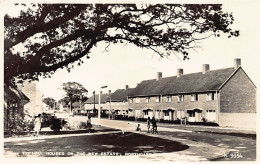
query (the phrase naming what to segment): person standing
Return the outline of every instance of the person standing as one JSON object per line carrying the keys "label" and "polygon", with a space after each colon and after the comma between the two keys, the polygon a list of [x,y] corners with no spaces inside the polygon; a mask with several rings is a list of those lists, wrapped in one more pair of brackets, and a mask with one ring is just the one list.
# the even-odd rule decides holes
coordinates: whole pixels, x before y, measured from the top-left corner
{"label": "person standing", "polygon": [[91,118],[92,117],[88,116],[87,123],[87,129],[89,130],[89,134],[90,133],[92,126],[91,122]]}
{"label": "person standing", "polygon": [[155,118],[153,116],[151,123],[152,121],[152,132],[154,135],[154,133],[158,134],[156,122]]}
{"label": "person standing", "polygon": [[34,136],[38,137],[39,133],[41,129],[41,114],[38,114],[35,119],[34,122]]}
{"label": "person standing", "polygon": [[150,124],[151,122],[150,117],[148,117],[147,122],[147,129],[148,129],[147,133],[151,132],[150,131]]}

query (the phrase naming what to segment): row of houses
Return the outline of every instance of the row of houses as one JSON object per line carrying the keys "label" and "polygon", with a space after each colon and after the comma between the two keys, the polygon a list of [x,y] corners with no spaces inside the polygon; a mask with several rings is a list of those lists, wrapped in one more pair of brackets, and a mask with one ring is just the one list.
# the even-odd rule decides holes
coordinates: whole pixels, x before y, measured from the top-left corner
{"label": "row of houses", "polygon": [[[197,73],[185,74],[183,69],[178,69],[176,76],[167,77],[163,78],[161,72],[158,72],[155,79],[144,80],[134,88],[130,88],[126,85],[125,89],[119,89],[112,93],[105,93],[100,92],[101,100],[101,108],[102,114],[117,115],[121,115],[130,117],[141,118],[155,117],[158,120],[169,120],[171,121],[185,119],[190,122],[214,122],[221,126],[226,126],[251,128],[255,128],[256,112],[256,87],[250,78],[246,73],[241,66],[241,59],[235,59],[233,67],[215,70],[210,70],[210,66],[207,64],[202,65],[202,71]],[[88,113],[95,113],[99,107],[99,94],[93,94],[84,104],[84,110]]]}

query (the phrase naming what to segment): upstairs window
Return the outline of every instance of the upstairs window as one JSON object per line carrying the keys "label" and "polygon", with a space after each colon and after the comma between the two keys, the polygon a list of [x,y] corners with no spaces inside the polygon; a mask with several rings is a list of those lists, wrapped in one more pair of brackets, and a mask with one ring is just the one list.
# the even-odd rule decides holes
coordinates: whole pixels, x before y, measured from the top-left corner
{"label": "upstairs window", "polygon": [[212,101],[216,99],[215,95],[216,96],[217,95],[213,92],[211,93],[207,93],[207,99],[208,101]]}
{"label": "upstairs window", "polygon": [[179,95],[178,97],[178,101],[181,102],[185,101],[184,100],[184,95]]}
{"label": "upstairs window", "polygon": [[150,103],[151,101],[150,97],[146,97],[146,103]]}
{"label": "upstairs window", "polygon": [[137,97],[136,99],[136,103],[140,103],[140,97]]}
{"label": "upstairs window", "polygon": [[167,96],[166,98],[166,102],[172,102],[172,96]]}
{"label": "upstairs window", "polygon": [[155,102],[159,103],[160,101],[160,96],[156,96],[156,98]]}
{"label": "upstairs window", "polygon": [[191,97],[191,101],[198,101],[198,94],[192,94]]}

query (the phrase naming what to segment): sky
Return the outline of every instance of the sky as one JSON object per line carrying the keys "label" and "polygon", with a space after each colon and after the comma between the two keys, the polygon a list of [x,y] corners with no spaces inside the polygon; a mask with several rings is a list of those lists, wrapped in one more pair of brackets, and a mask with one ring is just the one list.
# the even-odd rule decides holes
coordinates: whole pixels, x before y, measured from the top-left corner
{"label": "sky", "polygon": [[154,79],[157,72],[162,72],[162,77],[176,76],[178,68],[184,68],[184,74],[197,72],[201,72],[203,64],[209,64],[211,70],[224,68],[233,67],[235,58],[241,58],[242,67],[257,87],[260,83],[259,69],[260,65],[259,61],[260,49],[260,34],[259,30],[260,20],[260,1],[256,0],[240,0],[234,1],[229,0],[227,1],[223,1],[223,11],[232,12],[235,19],[234,23],[231,27],[234,29],[240,30],[240,36],[238,37],[227,38],[227,35],[223,35],[219,38],[212,37],[208,39],[201,41],[201,47],[190,53],[189,60],[183,61],[181,56],[179,56],[180,60],[174,55],[167,58],[161,58],[151,50],[142,49],[130,44],[126,45],[122,44],[110,45],[108,51],[104,51],[107,44],[99,43],[96,47],[91,50],[90,59],[85,59],[84,65],[76,66],[69,74],[66,70],[59,69],[51,78],[45,79],[41,79],[37,84],[38,88],[44,95],[44,97],[52,97],[58,101],[64,93],[61,89],[61,84],[65,82],[72,82],[74,81],[80,83],[89,91],[87,96],[91,96],[93,91],[99,91],[101,86],[107,85],[108,87],[102,90],[105,94],[109,89],[113,92],[118,89],[125,88],[125,85],[129,85],[130,88],[134,88],[139,83],[143,80]]}

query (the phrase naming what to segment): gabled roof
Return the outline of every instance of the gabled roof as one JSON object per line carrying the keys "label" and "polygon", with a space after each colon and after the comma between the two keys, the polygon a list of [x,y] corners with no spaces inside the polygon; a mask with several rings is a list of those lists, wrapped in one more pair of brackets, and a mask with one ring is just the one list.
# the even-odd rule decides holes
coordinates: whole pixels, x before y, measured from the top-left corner
{"label": "gabled roof", "polygon": [[216,70],[212,70],[207,72],[203,75],[202,72],[187,74],[185,74],[179,77],[175,76],[163,78],[159,80],[154,79],[150,80],[145,80],[140,83],[137,87],[130,92],[128,96],[132,96],[161,95],[174,94],[187,93],[204,92],[209,91],[218,90],[221,85],[230,77],[235,70],[232,66],[232,68],[228,68]]}
{"label": "gabled roof", "polygon": [[23,92],[16,88],[5,85],[4,86],[4,100],[7,101],[13,102],[14,101],[22,101],[22,100],[26,101],[30,101],[30,100]]}
{"label": "gabled roof", "polygon": [[[86,101],[84,102],[87,104],[95,104],[93,103],[98,104],[99,102],[99,94],[95,94],[95,102],[94,99],[94,95],[93,95]],[[105,93],[103,94],[101,94],[101,103],[106,103],[106,101],[109,101],[109,96],[112,94]]]}
{"label": "gabled roof", "polygon": [[134,89],[131,88],[127,88],[129,89],[119,89],[114,92],[111,96],[111,101],[114,102],[120,102],[127,101],[127,97],[129,93]]}

